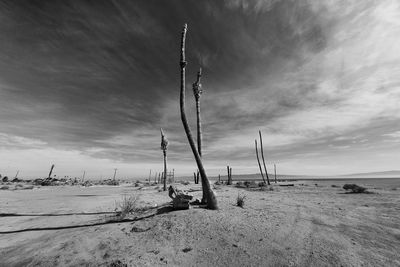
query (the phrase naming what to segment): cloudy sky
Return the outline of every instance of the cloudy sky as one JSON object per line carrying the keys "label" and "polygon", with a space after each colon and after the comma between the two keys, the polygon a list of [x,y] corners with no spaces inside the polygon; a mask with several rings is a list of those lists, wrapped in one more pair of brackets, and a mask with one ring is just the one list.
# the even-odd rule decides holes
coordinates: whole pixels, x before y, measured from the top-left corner
{"label": "cloudy sky", "polygon": [[195,129],[194,100],[191,87],[199,67],[203,67],[202,113],[204,137],[203,155],[208,175],[225,174],[225,165],[233,166],[233,173],[257,173],[258,167],[254,152],[254,141],[260,129],[264,137],[264,148],[268,164],[276,163],[280,173],[324,175],[400,169],[400,2],[396,0],[325,0],[302,0],[160,1],[153,0],[139,1],[57,1],[0,1],[0,174],[14,176],[18,169],[21,177],[44,176],[53,162],[56,166],[55,173],[60,176],[79,176],[85,169],[90,177],[110,177],[116,167],[120,176],[138,177],[163,170],[159,128],[163,126],[170,143],[168,154],[169,165],[179,175],[191,174],[195,169],[194,161],[181,124],[179,112],[179,41],[182,24],[188,23],[187,48],[187,110],[193,133]]}

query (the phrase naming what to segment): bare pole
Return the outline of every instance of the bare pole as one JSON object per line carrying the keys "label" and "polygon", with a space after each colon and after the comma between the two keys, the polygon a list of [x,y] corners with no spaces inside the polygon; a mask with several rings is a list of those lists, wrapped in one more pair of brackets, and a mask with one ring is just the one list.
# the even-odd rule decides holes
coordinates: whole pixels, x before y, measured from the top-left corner
{"label": "bare pole", "polygon": [[191,131],[188,124],[185,111],[185,70],[187,63],[185,59],[185,42],[187,30],[187,24],[185,24],[182,31],[181,38],[181,44],[180,67],[181,80],[180,89],[180,110],[182,123],[190,146],[197,164],[200,174],[202,181],[202,187],[206,189],[202,192],[206,193],[207,208],[212,209],[218,209],[217,200],[215,195],[211,188],[210,184],[205,171],[201,158],[199,154],[192,136]]}
{"label": "bare pole", "polygon": [[275,179],[275,183],[277,183],[276,170],[276,164],[274,164],[274,169]]}
{"label": "bare pole", "polygon": [[16,173],[15,178],[14,176],[15,180],[18,176],[19,172],[19,169]]}
{"label": "bare pole", "polygon": [[86,171],[84,171],[83,174],[82,178],[82,182],[83,182],[85,177]]}
{"label": "bare pole", "polygon": [[258,163],[260,171],[264,184],[267,182],[265,181],[262,169],[261,164],[259,159],[258,150],[257,140],[255,140],[255,149]]}
{"label": "bare pole", "polygon": [[267,180],[267,184],[270,185],[269,177],[268,174],[265,161],[264,157],[263,148],[262,138],[261,131],[259,131],[260,143],[261,152],[264,168]]}

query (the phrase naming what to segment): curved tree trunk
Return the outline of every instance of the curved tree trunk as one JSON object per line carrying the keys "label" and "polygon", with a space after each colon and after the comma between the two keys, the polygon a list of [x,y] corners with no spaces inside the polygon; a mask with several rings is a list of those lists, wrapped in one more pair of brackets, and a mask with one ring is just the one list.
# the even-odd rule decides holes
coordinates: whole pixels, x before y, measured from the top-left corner
{"label": "curved tree trunk", "polygon": [[270,185],[269,177],[268,174],[265,162],[263,150],[263,145],[262,140],[261,131],[259,131],[260,141],[261,152],[264,168],[267,180],[267,184]]}
{"label": "curved tree trunk", "polygon": [[260,171],[264,184],[267,182],[265,180],[264,177],[262,170],[261,164],[259,158],[258,151],[257,140],[255,140],[255,149],[258,163]]}
{"label": "curved tree trunk", "polygon": [[185,70],[186,66],[185,55],[185,43],[187,28],[186,23],[182,31],[181,40],[181,49],[180,66],[181,74],[180,97],[180,106],[181,118],[188,141],[194,155],[200,174],[202,181],[202,186],[206,193],[207,208],[212,209],[218,209],[217,202],[214,192],[212,190],[204,168],[199,154],[192,136],[191,131],[187,122],[185,111]]}

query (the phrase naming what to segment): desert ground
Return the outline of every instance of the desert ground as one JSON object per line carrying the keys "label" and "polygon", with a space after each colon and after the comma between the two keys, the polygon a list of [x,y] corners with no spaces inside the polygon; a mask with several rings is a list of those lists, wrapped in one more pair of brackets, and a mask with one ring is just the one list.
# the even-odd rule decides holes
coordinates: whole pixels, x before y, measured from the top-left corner
{"label": "desert ground", "polygon": [[[97,186],[87,187],[69,186],[41,187],[28,190],[0,190],[0,233],[0,266],[400,266],[400,188],[371,188],[372,194],[346,194],[339,181],[315,185],[312,181],[297,181],[293,187],[283,187],[273,183],[272,189],[262,190],[258,188],[237,188],[233,186],[219,185],[215,187],[220,210],[212,211],[194,205],[188,210],[174,211],[166,205],[170,200],[167,193],[159,190],[159,186],[136,187],[132,186]],[[140,197],[137,205],[144,208],[133,213],[120,222],[115,221],[116,217],[113,213],[124,195]],[[196,198],[201,198],[200,186],[192,183],[188,185],[176,184],[177,188],[186,190]],[[236,206],[237,195],[245,196],[243,208]],[[40,216],[6,216],[12,213]]]}

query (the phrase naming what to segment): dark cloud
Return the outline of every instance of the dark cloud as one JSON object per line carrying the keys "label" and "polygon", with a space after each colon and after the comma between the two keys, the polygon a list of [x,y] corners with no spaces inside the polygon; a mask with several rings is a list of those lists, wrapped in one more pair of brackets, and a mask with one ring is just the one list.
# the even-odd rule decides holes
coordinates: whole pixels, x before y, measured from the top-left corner
{"label": "dark cloud", "polygon": [[[321,84],[329,80],[326,69],[322,68],[330,51],[336,49],[334,36],[344,19],[350,20],[360,5],[340,17],[336,8],[311,1],[154,1],[79,1],[0,1],[0,131],[8,136],[18,136],[38,141],[52,148],[78,150],[93,157],[118,160],[126,162],[137,161],[149,162],[158,160],[159,127],[164,127],[171,141],[171,159],[177,161],[191,158],[180,121],[177,98],[179,93],[179,36],[183,23],[188,23],[187,55],[188,107],[189,119],[194,127],[194,118],[191,88],[197,69],[201,64],[204,74],[203,82],[204,94],[202,99],[205,144],[209,144],[209,159],[216,159],[227,154],[213,146],[228,136],[243,135],[244,129],[262,128],[272,134],[293,134],[274,122],[311,108],[340,106],[349,94],[336,94],[321,88]],[[334,70],[339,86],[346,87],[355,77],[339,68],[345,64],[343,59]],[[239,146],[230,148],[232,160],[253,157]]]}

